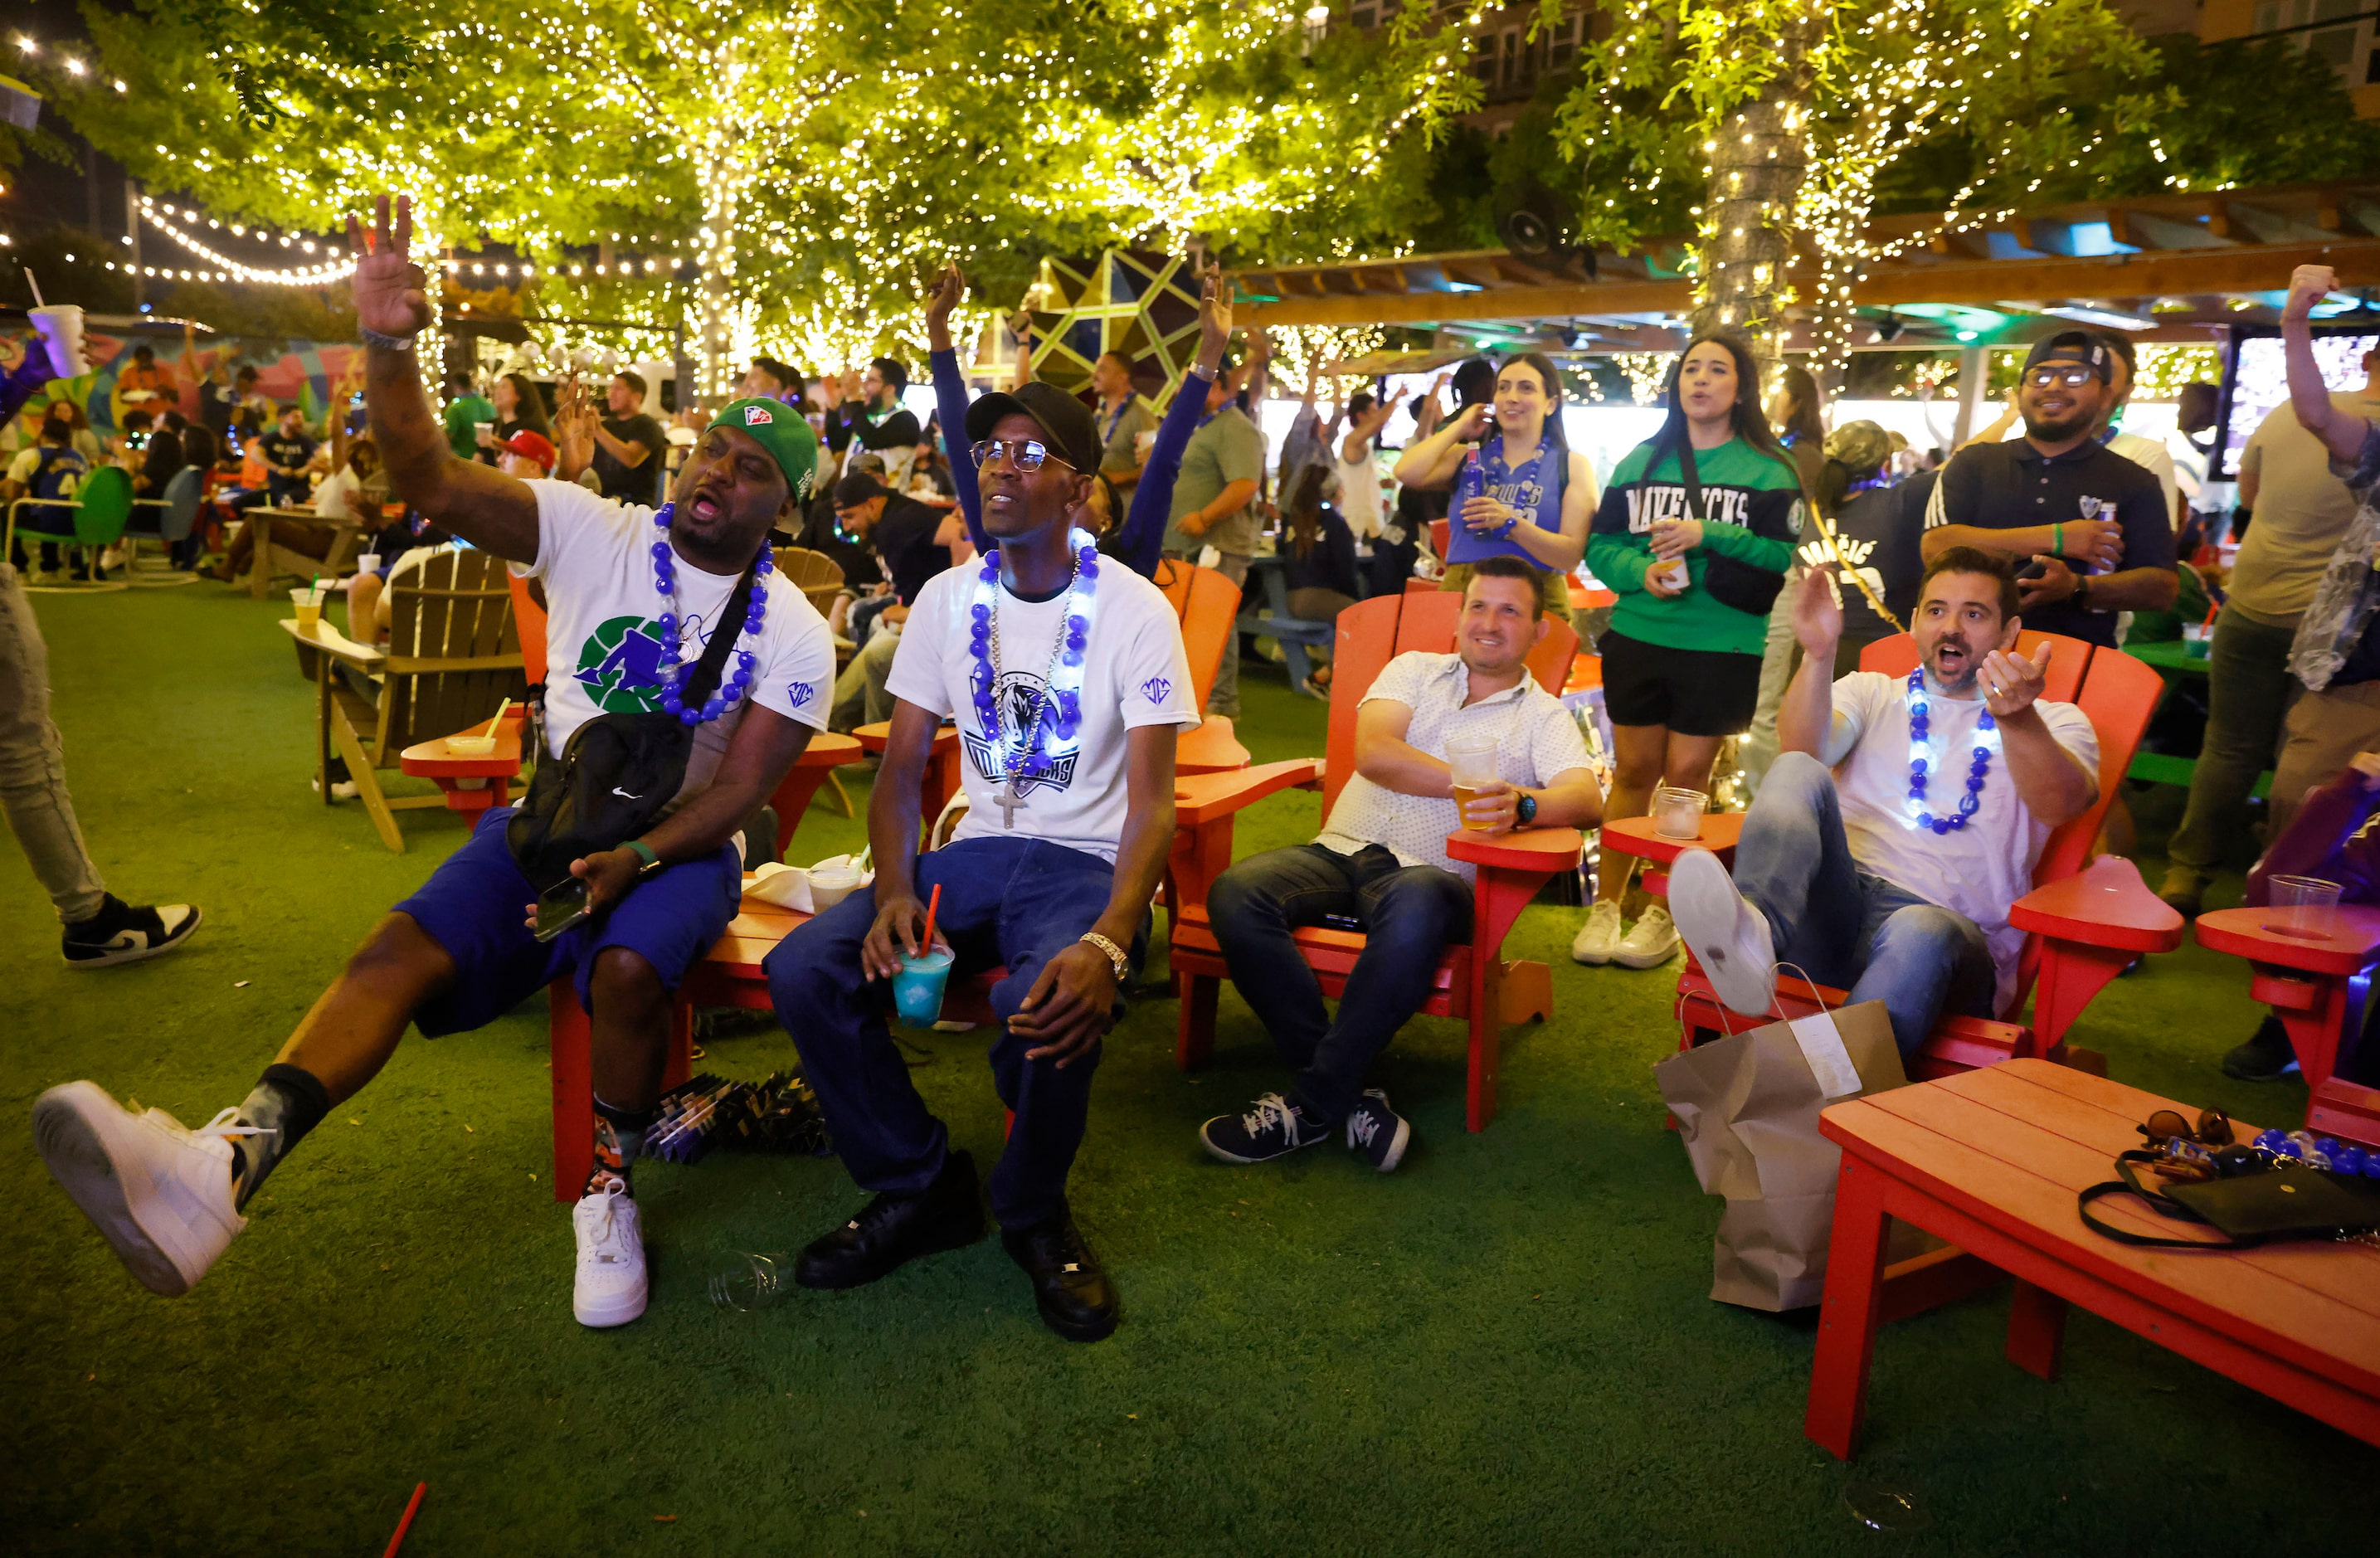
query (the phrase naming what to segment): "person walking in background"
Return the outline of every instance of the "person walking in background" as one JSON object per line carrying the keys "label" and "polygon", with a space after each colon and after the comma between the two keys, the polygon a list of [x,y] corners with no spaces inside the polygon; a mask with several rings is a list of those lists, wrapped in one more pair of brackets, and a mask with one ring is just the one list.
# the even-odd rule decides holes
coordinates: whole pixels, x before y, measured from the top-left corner
{"label": "person walking in background", "polygon": [[1585,456],[1569,449],[1560,416],[1562,396],[1559,376],[1548,359],[1534,352],[1510,358],[1496,369],[1491,400],[1468,406],[1451,423],[1404,450],[1394,469],[1397,481],[1427,490],[1452,489],[1448,567],[1440,589],[1460,592],[1470,578],[1469,566],[1489,555],[1513,556],[1535,570],[1545,614],[1568,623],[1571,610],[1567,580],[1585,553],[1597,500],[1593,468]]}
{"label": "person walking in background", "polygon": [[[1722,740],[1746,730],[1756,707],[1768,619],[1801,534],[1804,504],[1799,468],[1771,431],[1762,409],[1757,363],[1743,342],[1729,333],[1697,335],[1680,357],[1664,393],[1669,415],[1661,431],[1621,459],[1596,517],[1587,555],[1591,571],[1618,595],[1609,628],[1600,639],[1607,710],[1614,727],[1615,772],[1606,821],[1646,815],[1657,785],[1706,793]],[[1668,960],[1678,942],[1669,910],[1656,902],[1623,934],[1622,907],[1635,861],[1608,849],[1601,855],[1597,896],[1571,950],[1578,962],[1648,968]]]}
{"label": "person walking in background", "polygon": [[[2330,451],[2286,399],[2264,418],[2239,456],[2239,505],[2253,514],[2229,577],[2227,599],[2214,624],[2208,656],[2208,716],[2184,814],[2168,845],[2168,870],[2158,895],[2185,916],[2195,916],[2229,842],[2243,831],[2245,803],[2259,775],[2273,761],[2296,686],[2288,664],[2299,625],[2358,508],[2356,497],[2331,465]],[[2327,402],[2342,416],[2380,421],[2380,347],[2362,359],[2366,381],[2361,391],[2329,394]]]}

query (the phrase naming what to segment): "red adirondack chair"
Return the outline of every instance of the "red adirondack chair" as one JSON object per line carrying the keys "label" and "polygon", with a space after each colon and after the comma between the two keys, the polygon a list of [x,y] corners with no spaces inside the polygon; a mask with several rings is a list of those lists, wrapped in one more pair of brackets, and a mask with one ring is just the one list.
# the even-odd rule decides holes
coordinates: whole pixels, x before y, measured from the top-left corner
{"label": "red adirondack chair", "polygon": [[[1175,559],[1161,559],[1153,579],[1173,606],[1183,632],[1185,652],[1192,673],[1194,707],[1204,712],[1237,615],[1241,591],[1224,574]],[[1237,741],[1229,716],[1208,715],[1198,728],[1182,733],[1177,744],[1176,773],[1194,774],[1245,768],[1250,760],[1246,749]]]}
{"label": "red adirondack chair", "polygon": [[[2100,745],[2098,799],[2088,810],[2052,832],[2034,868],[2034,889],[2014,904],[2010,922],[2028,932],[2014,1004],[2006,1016],[2015,1017],[2029,989],[2035,994],[2033,1024],[1945,1016],[1911,1067],[1912,1079],[1932,1079],[2023,1054],[2104,1072],[2104,1060],[2087,1051],[2070,1051],[2063,1039],[2083,1006],[2139,955],[2172,951],[2182,939],[2181,917],[2148,891],[2132,861],[2112,855],[2088,859],[2103,817],[2116,793],[2162,691],[2155,670],[2126,654],[2064,637],[2023,632],[2017,647],[2030,656],[2046,639],[2054,643],[2044,698],[2078,704],[2092,722]],[[1681,1048],[1767,1020],[1806,1016],[1843,1004],[1844,992],[1780,973],[1776,1004],[1767,1019],[1725,1013],[1706,978],[1691,961],[1680,983]],[[1862,669],[1901,677],[1917,665],[1916,643],[1905,633],[1870,644],[1862,653]]]}
{"label": "red adirondack chair", "polygon": [[[1583,841],[1572,828],[1548,828],[1491,838],[1460,831],[1449,836],[1449,855],[1477,865],[1472,943],[1445,950],[1425,1012],[1469,1021],[1470,1049],[1466,1120],[1470,1130],[1482,1130],[1494,1114],[1500,1031],[1503,1023],[1550,1016],[1550,974],[1544,964],[1501,959],[1502,941],[1521,911],[1551,875],[1576,866]],[[1211,1052],[1220,981],[1230,975],[1206,914],[1205,889],[1229,858],[1231,815],[1252,800],[1290,785],[1292,764],[1272,764],[1240,774],[1204,775],[1184,785],[1204,786],[1196,823],[1185,805],[1175,853],[1179,908],[1172,918],[1172,966],[1182,993],[1176,1064],[1187,1070]],[[1317,772],[1326,818],[1346,777],[1354,772],[1356,706],[1378,675],[1396,654],[1413,651],[1446,652],[1452,645],[1462,596],[1389,594],[1347,608],[1338,617],[1326,762]],[[1362,935],[1316,927],[1295,931],[1296,943],[1328,994],[1338,995],[1365,943]],[[1558,620],[1528,660],[1538,684],[1558,695],[1577,649],[1576,634]],[[1192,835],[1201,864],[1184,870],[1184,835]]]}

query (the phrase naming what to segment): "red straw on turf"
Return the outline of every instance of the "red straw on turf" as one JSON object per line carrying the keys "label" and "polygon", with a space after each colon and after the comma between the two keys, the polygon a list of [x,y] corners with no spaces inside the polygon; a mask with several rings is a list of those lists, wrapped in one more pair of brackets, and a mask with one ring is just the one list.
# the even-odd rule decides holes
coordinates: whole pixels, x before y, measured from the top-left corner
{"label": "red straw on turf", "polygon": [[402,1515],[384,1554],[384,1558],[395,1558],[414,1516],[419,1506],[426,1491],[426,1481],[418,1484]]}
{"label": "red straw on turf", "polygon": [[932,951],[933,929],[941,886],[938,882],[931,890],[921,947],[923,955],[930,955]]}

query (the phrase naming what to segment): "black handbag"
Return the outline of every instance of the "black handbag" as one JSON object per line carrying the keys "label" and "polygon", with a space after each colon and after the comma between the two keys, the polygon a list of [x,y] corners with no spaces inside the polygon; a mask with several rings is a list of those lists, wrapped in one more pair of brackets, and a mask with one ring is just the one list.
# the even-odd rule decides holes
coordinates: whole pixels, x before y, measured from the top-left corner
{"label": "black handbag", "polygon": [[[1711,550],[1706,552],[1703,587],[1716,602],[1752,615],[1767,617],[1771,612],[1784,583],[1784,572],[1762,568]],[[1680,438],[1678,452],[1691,517],[1707,525],[1702,490],[1691,440]]]}
{"label": "black handbag", "polygon": [[[663,711],[641,713],[605,713],[588,720],[574,732],[558,761],[539,764],[522,805],[506,825],[506,844],[524,874],[540,895],[568,878],[573,861],[618,847],[645,832],[681,790],[698,728]],[[748,569],[732,592],[704,652],[682,686],[681,699],[686,708],[698,707],[719,685],[728,654],[736,641],[754,586],[754,573]]]}
{"label": "black handbag", "polygon": [[[2081,1220],[2095,1232],[2122,1244],[2147,1248],[2223,1249],[2247,1248],[2277,1238],[2332,1238],[2367,1234],[2380,1228],[2380,1187],[2361,1175],[2350,1176],[2315,1168],[2277,1164],[2198,1183],[2175,1185],[2160,1192],[2142,1186],[2134,1165],[2159,1162],[2158,1152],[2137,1150],[2122,1152],[2114,1163],[2119,1178],[2090,1186],[2077,1194]],[[2092,1202],[2115,1194],[2130,1194],[2166,1218],[2209,1228],[2225,1236],[2219,1240],[2158,1237],[2113,1227],[2093,1214]]]}

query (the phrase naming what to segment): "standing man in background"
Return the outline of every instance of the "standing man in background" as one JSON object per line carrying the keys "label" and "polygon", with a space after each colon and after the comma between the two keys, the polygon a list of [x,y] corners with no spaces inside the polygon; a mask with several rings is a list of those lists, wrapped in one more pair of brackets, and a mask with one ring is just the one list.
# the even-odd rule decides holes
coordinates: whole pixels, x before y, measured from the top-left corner
{"label": "standing man in background", "polygon": [[860,398],[846,401],[827,418],[827,441],[839,460],[846,460],[853,446],[877,454],[882,458],[888,484],[895,490],[905,489],[909,466],[922,435],[917,417],[903,407],[900,397],[909,383],[905,364],[890,358],[876,358],[856,379]]}
{"label": "standing man in background", "polygon": [[[1228,364],[1206,390],[1207,413],[1185,448],[1162,547],[1167,555],[1196,562],[1204,548],[1211,546],[1220,554],[1216,568],[1244,589],[1257,541],[1257,524],[1253,506],[1264,469],[1264,441],[1251,418],[1234,403],[1235,377]],[[1240,651],[1237,632],[1231,634],[1206,712],[1233,718],[1239,714],[1238,676]]]}
{"label": "standing man in background", "polygon": [[[2159,896],[2183,915],[2194,918],[2228,840],[2242,831],[2244,804],[2259,775],[2273,763],[2285,716],[2297,689],[2288,663],[2301,620],[2359,505],[2344,480],[2331,470],[2330,452],[2286,399],[2264,418],[2238,457],[2239,505],[2254,513],[2230,575],[2227,600],[2214,625],[2208,661],[2208,717],[2184,815],[2168,846],[2169,868]],[[2332,393],[2328,400],[2338,415],[2380,422],[2380,348],[2362,359],[2366,381],[2361,391]]]}
{"label": "standing man in background", "polygon": [[1094,366],[1091,386],[1098,398],[1098,428],[1102,440],[1101,472],[1121,495],[1129,498],[1133,487],[1139,481],[1144,466],[1137,442],[1144,432],[1154,433],[1157,422],[1134,391],[1130,361],[1120,352],[1104,352]]}
{"label": "standing man in background", "polygon": [[619,502],[650,505],[659,493],[660,461],[667,446],[667,434],[658,420],[644,410],[649,385],[640,374],[623,370],[609,382],[606,398],[610,417],[594,422],[592,465],[603,496]]}

